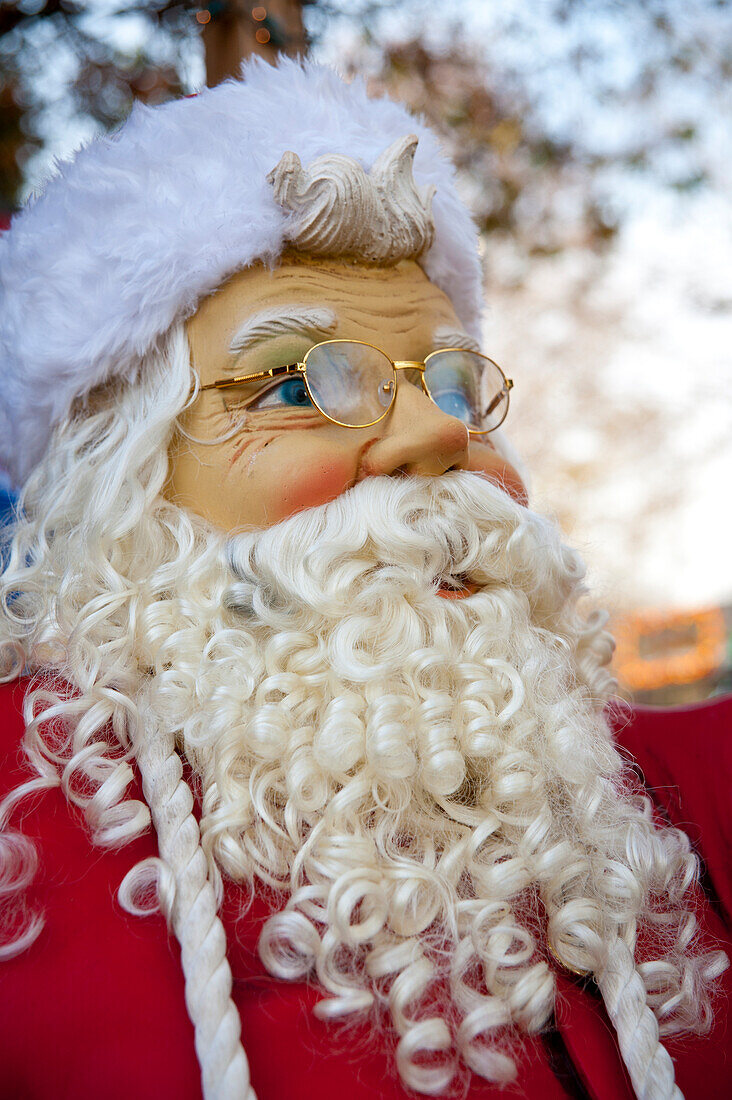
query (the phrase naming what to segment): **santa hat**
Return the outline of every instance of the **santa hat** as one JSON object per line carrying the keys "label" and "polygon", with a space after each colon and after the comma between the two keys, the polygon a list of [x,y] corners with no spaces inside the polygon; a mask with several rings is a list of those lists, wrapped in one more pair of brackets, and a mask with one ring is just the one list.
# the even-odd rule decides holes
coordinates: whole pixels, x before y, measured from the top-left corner
{"label": "santa hat", "polygon": [[402,106],[385,98],[369,98],[363,80],[345,83],[333,71],[313,63],[281,59],[276,68],[254,58],[242,67],[243,78],[154,108],[136,104],[123,128],[111,136],[96,140],[61,167],[44,192],[19,213],[0,239],[0,464],[19,485],[44,455],[52,428],[65,416],[74,400],[112,378],[134,379],[142,357],[175,322],[193,314],[199,301],[235,272],[259,260],[274,262],[286,243],[289,213],[278,204],[267,176],[287,151],[294,151],[304,166],[327,153],[354,158],[367,172],[388,146],[411,132],[418,137],[413,176],[420,190],[434,185],[434,240],[419,261],[430,279],[448,295],[468,333],[478,336],[480,277],[476,229],[456,192],[453,166],[441,152],[435,135]]}

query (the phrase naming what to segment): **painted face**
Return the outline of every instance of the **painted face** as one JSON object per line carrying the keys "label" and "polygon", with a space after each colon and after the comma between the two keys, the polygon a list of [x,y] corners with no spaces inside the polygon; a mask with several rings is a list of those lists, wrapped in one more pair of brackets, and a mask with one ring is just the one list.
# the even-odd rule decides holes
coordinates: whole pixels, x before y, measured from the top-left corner
{"label": "painted face", "polygon": [[[212,390],[202,393],[184,416],[171,449],[171,473],[167,491],[168,498],[191,509],[224,530],[270,526],[302,510],[329,502],[366,476],[410,474],[437,476],[450,469],[471,470],[495,480],[523,504],[527,493],[515,469],[497,453],[488,436],[470,436],[463,422],[439,409],[403,372],[399,372],[396,397],[385,419],[370,427],[352,429],[331,423],[313,406],[299,377],[251,385],[244,390]],[[260,264],[236,275],[203,302],[187,326],[193,364],[203,386],[223,377],[247,374],[301,360],[313,343],[338,338],[358,340],[378,346],[394,360],[421,360],[444,343],[447,330],[453,345],[462,329],[449,300],[412,260],[387,268],[368,267],[344,261],[318,261],[290,257],[272,272]]]}

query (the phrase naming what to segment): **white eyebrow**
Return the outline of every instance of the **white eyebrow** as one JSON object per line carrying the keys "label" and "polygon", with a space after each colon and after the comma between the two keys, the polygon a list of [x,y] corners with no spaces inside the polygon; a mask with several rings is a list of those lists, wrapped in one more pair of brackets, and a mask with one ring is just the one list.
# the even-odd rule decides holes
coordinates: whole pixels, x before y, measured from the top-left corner
{"label": "white eyebrow", "polygon": [[327,336],[334,332],[338,322],[337,316],[333,309],[306,305],[299,306],[292,305],[264,310],[248,318],[235,332],[230,343],[230,351],[235,354],[251,348],[266,340],[285,335],[302,335],[312,338]]}
{"label": "white eyebrow", "polygon": [[[299,306],[294,305],[264,310],[248,318],[235,332],[230,343],[230,352],[237,353],[248,350],[267,340],[286,335],[301,335],[312,338],[331,335],[337,327],[338,319],[335,311],[329,308],[305,305]],[[447,325],[441,325],[433,330],[432,338],[435,347],[464,347],[476,351],[480,350],[478,342],[465,332]]]}
{"label": "white eyebrow", "polygon": [[456,329],[448,325],[441,325],[434,329],[432,335],[433,345],[436,349],[441,348],[466,348],[480,353],[480,346],[476,340],[460,329]]}

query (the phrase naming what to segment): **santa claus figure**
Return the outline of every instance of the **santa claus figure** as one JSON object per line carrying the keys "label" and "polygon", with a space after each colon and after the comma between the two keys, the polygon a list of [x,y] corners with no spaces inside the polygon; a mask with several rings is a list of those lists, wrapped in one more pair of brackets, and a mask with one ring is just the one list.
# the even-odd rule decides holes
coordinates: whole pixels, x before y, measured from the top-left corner
{"label": "santa claus figure", "polygon": [[[551,522],[530,510],[523,481],[502,430],[513,384],[481,341],[478,238],[434,135],[401,107],[312,64],[251,62],[238,81],[153,109],[138,106],[120,132],[81,151],[15,221],[0,245],[0,460],[23,490],[7,548],[0,627],[7,757],[2,815],[4,1097],[216,1098],[490,1096],[512,1081],[520,1096],[680,1097],[666,1036],[710,1030],[713,986],[726,967],[716,918],[697,885],[697,859],[685,834],[664,824],[615,744],[607,722],[611,645],[602,614],[581,607],[583,567]],[[703,1095],[724,1095],[732,1082],[717,1032],[673,1048],[680,1075]]]}

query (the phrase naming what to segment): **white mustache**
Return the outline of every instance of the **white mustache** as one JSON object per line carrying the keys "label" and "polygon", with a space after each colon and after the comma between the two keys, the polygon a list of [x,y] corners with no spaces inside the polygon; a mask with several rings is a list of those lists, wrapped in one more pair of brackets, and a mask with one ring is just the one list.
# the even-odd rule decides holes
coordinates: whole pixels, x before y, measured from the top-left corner
{"label": "white mustache", "polygon": [[236,535],[227,544],[228,563],[239,580],[226,591],[225,604],[229,609],[265,618],[284,609],[306,607],[322,616],[339,618],[352,609],[364,610],[385,599],[402,596],[417,602],[433,596],[441,582],[458,586],[465,577],[482,587],[510,583],[530,595],[546,585],[574,586],[585,570],[577,554],[562,546],[558,530],[551,522],[516,502],[485,477],[456,470],[436,478],[369,478],[328,504],[297,515],[269,529]]}

